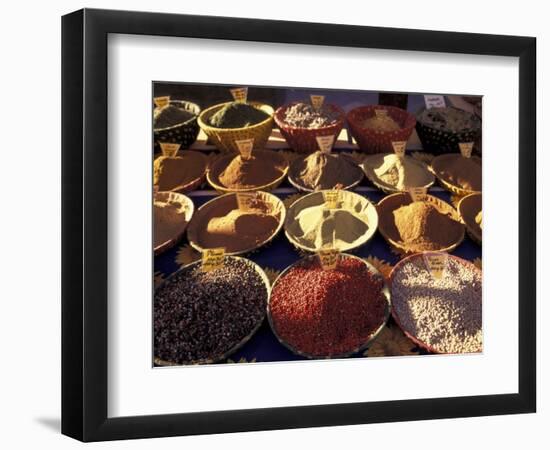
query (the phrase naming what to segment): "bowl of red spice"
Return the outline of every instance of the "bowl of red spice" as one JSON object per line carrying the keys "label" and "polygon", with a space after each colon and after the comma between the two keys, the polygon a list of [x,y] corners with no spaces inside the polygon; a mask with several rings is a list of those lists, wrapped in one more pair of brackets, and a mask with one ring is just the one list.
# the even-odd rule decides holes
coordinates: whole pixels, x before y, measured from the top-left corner
{"label": "bowl of red spice", "polygon": [[284,156],[269,150],[254,150],[248,159],[240,155],[231,153],[219,156],[211,165],[206,176],[208,183],[217,191],[221,193],[236,192],[263,191],[269,191],[274,189],[282,183],[287,175],[289,168],[288,160]]}
{"label": "bowl of red spice", "polygon": [[343,358],[365,350],[374,341],[385,325],[389,317],[391,306],[389,291],[382,274],[364,259],[343,253],[338,256],[337,266],[331,270],[323,268],[317,255],[307,256],[285,269],[273,283],[268,303],[267,316],[271,327],[279,342],[299,356],[312,359]]}
{"label": "bowl of red spice", "polygon": [[349,111],[346,118],[349,126],[349,130],[361,150],[368,153],[394,153],[392,142],[397,141],[407,141],[411,135],[416,124],[416,120],[414,116],[406,111],[397,107],[382,105],[369,105],[355,108]]}
{"label": "bowl of red spice", "polygon": [[397,193],[385,197],[378,203],[377,207],[379,218],[379,230],[381,234],[392,247],[401,253],[409,254],[425,251],[452,251],[463,241],[465,234],[465,228],[457,212],[451,205],[432,195],[425,195],[421,200],[413,201],[409,193]]}
{"label": "bowl of red spice", "polygon": [[333,136],[337,139],[345,123],[345,113],[339,106],[332,104],[325,104],[318,108],[314,108],[310,103],[302,102],[294,102],[280,107],[275,111],[274,120],[282,135],[293,150],[302,153],[313,153],[319,149],[319,145],[316,138],[319,136]]}
{"label": "bowl of red spice", "polygon": [[187,235],[190,245],[200,252],[210,248],[224,247],[227,255],[240,255],[251,252],[271,242],[282,228],[286,215],[286,209],[283,203],[278,197],[266,192],[247,193],[246,205],[240,204],[238,197],[241,194],[231,193],[216,197],[201,206],[195,213],[187,229]]}

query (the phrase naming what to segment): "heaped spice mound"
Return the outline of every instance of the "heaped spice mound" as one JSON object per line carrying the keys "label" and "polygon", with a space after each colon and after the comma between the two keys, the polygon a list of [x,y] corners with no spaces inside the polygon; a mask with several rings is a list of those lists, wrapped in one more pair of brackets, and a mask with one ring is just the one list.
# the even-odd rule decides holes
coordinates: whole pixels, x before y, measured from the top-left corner
{"label": "heaped spice mound", "polygon": [[342,256],[336,268],[332,270],[324,270],[320,265],[316,256],[289,270],[274,286],[270,301],[270,310],[272,323],[279,338],[297,351],[313,357],[326,357],[342,355],[359,349],[383,323],[385,319],[387,303],[382,291],[384,284],[382,279],[374,276],[363,262],[357,259]]}
{"label": "heaped spice mound", "polygon": [[447,267],[441,279],[434,278],[426,267],[421,254],[403,262],[393,275],[391,288],[393,311],[404,331],[439,353],[470,353],[482,351],[482,281],[481,271],[472,264],[455,258],[449,258]]}
{"label": "heaped spice mound", "polygon": [[210,118],[210,125],[217,128],[242,128],[251,126],[259,123],[269,118],[269,114],[253,106],[243,103],[234,102],[225,105]]}
{"label": "heaped spice mound", "polygon": [[232,350],[255,330],[263,320],[268,296],[267,288],[261,276],[250,262],[240,259],[226,257],[224,268],[209,272],[202,272],[200,264],[193,265],[176,273],[157,289],[154,300],[154,350],[156,358],[173,363],[182,364],[212,362],[218,360]]}
{"label": "heaped spice mound", "polygon": [[254,156],[246,159],[239,155],[235,156],[229,163],[227,167],[219,174],[219,183],[227,188],[241,189],[259,187],[264,186],[276,180],[282,176],[284,168],[275,164],[273,160],[267,160],[261,156],[258,157]]}
{"label": "heaped spice mound", "polygon": [[154,129],[161,129],[171,127],[177,125],[182,124],[196,116],[194,114],[186,110],[173,105],[168,105],[168,106],[161,108],[156,109],[154,115]]}

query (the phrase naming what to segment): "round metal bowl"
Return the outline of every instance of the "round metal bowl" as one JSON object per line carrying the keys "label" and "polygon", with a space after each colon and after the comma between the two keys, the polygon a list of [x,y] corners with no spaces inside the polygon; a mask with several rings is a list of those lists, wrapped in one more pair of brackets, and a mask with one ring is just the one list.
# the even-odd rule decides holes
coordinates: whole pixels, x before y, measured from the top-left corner
{"label": "round metal bowl", "polygon": [[[354,242],[339,248],[340,252],[350,251],[359,247],[370,241],[375,234],[378,227],[378,214],[375,206],[365,197],[351,191],[341,190],[342,202],[342,209],[352,211],[355,205],[360,208],[359,212],[363,221],[368,227],[368,228],[361,238]],[[297,215],[304,209],[324,204],[323,191],[317,191],[306,195],[296,200],[290,207],[287,212],[287,216],[285,222],[285,234],[290,242],[298,249],[308,252],[315,252],[320,249],[304,244],[301,239],[293,230]]]}
{"label": "round metal bowl", "polygon": [[345,358],[365,350],[374,342],[381,332],[386,324],[391,312],[391,304],[390,291],[382,274],[371,264],[362,258],[349,254],[341,253],[340,258],[352,258],[361,261],[369,270],[374,277],[379,279],[384,283],[381,292],[387,303],[383,318],[380,324],[364,343],[348,352],[340,354],[327,356],[312,355],[301,351],[282,339],[278,334],[271,314],[270,304],[272,294],[279,281],[292,269],[301,265],[310,263],[313,259],[318,257],[315,255],[309,255],[301,259],[289,266],[281,272],[272,285],[268,302],[267,311],[267,318],[273,333],[280,343],[296,355],[310,359],[330,359]]}
{"label": "round metal bowl", "polygon": [[[388,243],[401,253],[408,254],[417,253],[420,249],[412,249],[399,240],[399,235],[394,225],[393,212],[400,207],[412,203],[412,199],[408,193],[395,193],[385,197],[378,203],[377,208],[379,216],[379,228],[380,233]],[[465,233],[464,226],[457,212],[452,206],[440,199],[431,195],[427,195],[425,201],[431,203],[442,212],[448,214],[461,225],[462,231],[446,247],[432,251],[450,252],[459,246],[464,239]]]}
{"label": "round metal bowl", "polygon": [[[307,192],[315,192],[321,189],[312,189],[305,186],[301,183],[298,177],[299,168],[305,159],[311,155],[306,155],[308,156],[296,158],[290,165],[288,176],[289,183],[300,191]],[[341,187],[341,189],[348,190],[358,185],[363,180],[363,173],[361,169],[351,158],[341,154],[330,154],[329,157],[336,158],[343,158],[349,165],[349,170],[356,172],[353,182],[347,185]],[[330,189],[334,187],[325,188],[325,189]]]}
{"label": "round metal bowl", "polygon": [[400,192],[404,192],[411,187],[419,187],[427,189],[433,185],[435,181],[435,176],[428,168],[426,164],[406,155],[407,160],[425,169],[426,176],[425,183],[418,186],[409,186],[403,190],[400,190],[396,187],[386,183],[378,177],[371,166],[367,162],[375,161],[380,158],[382,161],[384,156],[388,155],[388,153],[383,154],[375,154],[367,156],[360,166],[368,179],[372,184],[385,193],[390,194]]}
{"label": "round metal bowl", "polygon": [[[249,334],[242,339],[242,340],[222,354],[216,356],[212,358],[179,363],[172,361],[168,361],[155,357],[154,358],[154,364],[158,366],[180,366],[189,365],[210,364],[218,362],[226,359],[248,342],[261,326],[265,317],[265,313],[258,321]],[[266,289],[266,305],[269,299],[270,285],[268,277],[259,265],[248,259],[234,256],[226,256],[226,258],[230,258],[242,260],[253,267],[260,277]],[[159,289],[173,276],[179,272],[192,269],[193,267],[201,264],[201,261],[196,261],[185,266],[172,274],[155,289],[155,293]]]}
{"label": "round metal bowl", "polygon": [[190,221],[191,221],[194,211],[194,205],[191,199],[182,194],[174,192],[157,192],[155,196],[155,201],[170,202],[176,202],[185,205],[185,211],[182,215],[182,223],[181,225],[170,239],[154,247],[154,255],[156,256],[171,248],[181,239],[185,232]]}
{"label": "round metal bowl", "polygon": [[273,163],[274,166],[281,168],[281,174],[276,178],[264,185],[255,186],[241,189],[227,187],[221,184],[219,180],[220,175],[237,155],[233,153],[222,155],[216,158],[207,172],[206,177],[209,184],[219,193],[242,192],[265,191],[271,191],[280,185],[284,180],[287,175],[289,167],[287,159],[283,156],[273,151],[267,150],[253,150],[254,156]]}
{"label": "round metal bowl", "polygon": [[[230,193],[216,197],[202,205],[195,213],[187,229],[187,235],[190,245],[197,251],[202,252],[206,248],[201,243],[199,238],[200,232],[206,225],[206,221],[212,217],[213,211],[217,208],[228,212],[234,209],[238,208],[236,196],[236,193]],[[245,254],[253,251],[267,244],[273,240],[282,228],[286,217],[286,209],[283,202],[279,198],[272,194],[265,192],[256,192],[261,200],[270,205],[273,212],[278,219],[278,226],[270,237],[251,248],[244,248],[230,252],[226,252],[226,255],[232,256]]]}
{"label": "round metal bowl", "polygon": [[[395,308],[392,307],[391,314],[395,322],[407,337],[418,346],[431,353],[438,354],[444,354],[444,352],[440,352],[428,344],[420,340],[404,328]],[[393,268],[389,277],[389,288],[391,293],[394,278],[396,273],[412,260],[421,257],[425,254],[437,253],[439,252],[425,252],[410,255],[399,261]],[[472,263],[456,256],[448,254],[448,257],[453,259],[459,263],[469,267],[473,270],[481,272],[482,271]],[[392,296],[392,303],[395,304],[395,300]]]}
{"label": "round metal bowl", "polygon": [[457,210],[466,228],[467,233],[472,240],[481,246],[482,240],[482,231],[480,226],[475,221],[475,217],[482,209],[482,193],[475,193],[464,197],[459,201]]}
{"label": "round metal bowl", "polygon": [[[447,160],[451,158],[462,157],[458,154],[444,154],[435,157],[431,163],[431,169],[441,185],[450,192],[462,197],[474,193],[479,193],[482,191],[469,190],[457,185],[453,183],[443,175],[442,170],[442,164]],[[481,162],[480,158],[476,156],[472,156],[471,159],[478,162],[481,167]]]}

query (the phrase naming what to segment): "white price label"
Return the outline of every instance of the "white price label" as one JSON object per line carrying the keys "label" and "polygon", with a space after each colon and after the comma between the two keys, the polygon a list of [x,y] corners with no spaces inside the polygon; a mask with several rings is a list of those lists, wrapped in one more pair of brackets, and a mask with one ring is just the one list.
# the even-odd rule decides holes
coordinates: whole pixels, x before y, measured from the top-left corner
{"label": "white price label", "polygon": [[330,153],[334,143],[335,137],[334,135],[329,135],[327,136],[316,136],[316,138],[320,151],[324,153]]}
{"label": "white price label", "polygon": [[244,192],[242,193],[236,193],[236,197],[237,203],[239,210],[246,212],[254,209],[257,201],[257,192]]}
{"label": "white price label", "polygon": [[466,158],[470,158],[471,156],[474,144],[473,142],[462,142],[458,144],[462,156]]}
{"label": "white price label", "polygon": [[437,108],[443,108],[446,106],[444,96],[440,95],[424,95],[424,99],[426,107],[426,109]]}
{"label": "white price label", "polygon": [[434,279],[441,279],[445,272],[447,266],[448,260],[448,253],[424,253],[423,256],[426,267]]}
{"label": "white price label", "polygon": [[182,144],[175,143],[171,143],[161,142],[163,143],[159,143],[163,155],[169,157],[175,157],[181,145]]}
{"label": "white price label", "polygon": [[325,248],[318,251],[318,255],[321,265],[323,269],[328,270],[334,269],[337,267],[340,257],[340,253],[337,249],[333,248]]}
{"label": "white price label", "polygon": [[236,102],[245,103],[247,102],[247,98],[248,88],[246,87],[242,87],[238,88],[230,89],[230,91],[233,97]]}
{"label": "white price label", "polygon": [[388,110],[380,108],[381,109],[376,109],[374,110],[376,118],[383,118],[388,117]]}
{"label": "white price label", "polygon": [[337,209],[341,198],[340,190],[326,190],[328,191],[323,191],[323,196],[325,203],[325,207],[328,209]]}
{"label": "white price label", "polygon": [[311,103],[314,109],[318,110],[322,108],[324,101],[325,97],[322,95],[310,95],[310,97]]}
{"label": "white price label", "polygon": [[427,188],[423,187],[412,187],[408,189],[408,191],[413,202],[419,201],[423,201],[426,199],[427,193]]}
{"label": "white price label", "polygon": [[208,272],[219,269],[224,267],[225,257],[225,248],[213,248],[211,249],[206,249],[202,252],[202,256],[201,267],[203,272]]}
{"label": "white price label", "polygon": [[392,145],[395,153],[399,158],[403,158],[405,155],[406,148],[407,142],[405,141],[392,141]]}
{"label": "white price label", "polygon": [[159,97],[156,97],[153,99],[156,106],[156,107],[160,108],[164,107],[168,105],[170,101],[170,96],[163,96]]}
{"label": "white price label", "polygon": [[234,141],[237,146],[239,151],[243,159],[249,159],[251,158],[254,142],[254,138],[249,138],[251,139],[238,140]]}

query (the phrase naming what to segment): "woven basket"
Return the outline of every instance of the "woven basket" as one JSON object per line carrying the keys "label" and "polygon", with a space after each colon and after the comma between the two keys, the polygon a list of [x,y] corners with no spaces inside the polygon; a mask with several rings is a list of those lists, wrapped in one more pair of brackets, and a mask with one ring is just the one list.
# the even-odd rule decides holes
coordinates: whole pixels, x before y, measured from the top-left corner
{"label": "woven basket", "polygon": [[338,113],[339,119],[335,124],[319,128],[308,128],[296,127],[289,125],[284,121],[286,110],[298,102],[294,102],[280,107],[276,110],[274,117],[275,122],[279,128],[282,135],[290,147],[297,152],[304,153],[312,153],[318,150],[319,146],[316,137],[319,136],[327,136],[334,135],[336,140],[344,125],[345,121],[345,112],[338,106],[330,104],[324,105],[324,107]]}
{"label": "woven basket", "polygon": [[198,123],[200,127],[211,141],[220,151],[237,153],[239,150],[234,141],[254,138],[254,149],[260,149],[264,148],[271,134],[273,126],[273,108],[266,104],[255,102],[249,102],[248,104],[267,113],[270,117],[259,123],[248,127],[240,128],[218,128],[209,125],[210,119],[213,115],[230,102],[216,105],[206,109],[198,116]]}
{"label": "woven basket", "polygon": [[[392,141],[407,141],[412,133],[416,120],[413,115],[402,109],[395,107],[383,105],[369,105],[355,108],[346,115],[350,132],[361,150],[370,154],[377,153],[394,153]],[[363,122],[375,115],[375,110],[386,110],[391,118],[399,124],[402,128],[396,131],[379,131],[363,127]]]}
{"label": "woven basket", "polygon": [[173,100],[169,103],[194,114],[194,117],[180,124],[177,124],[170,127],[154,129],[154,152],[157,153],[161,152],[159,142],[175,143],[180,144],[182,150],[188,148],[196,141],[199,131],[199,126],[197,122],[197,118],[201,111],[198,105],[187,101],[179,100]]}
{"label": "woven basket", "polygon": [[[448,131],[436,129],[424,123],[417,119],[416,125],[416,130],[419,138],[425,151],[435,154],[452,153],[460,152],[459,145],[460,142],[475,142],[481,137],[481,124],[477,127],[469,130],[455,133]],[[418,118],[425,109],[423,106],[417,113]],[[469,114],[465,110],[464,113]]]}
{"label": "woven basket", "polygon": [[[352,109],[348,114],[347,118],[351,135],[355,138],[360,149],[368,153],[393,153],[392,141],[408,141],[416,122],[414,116],[403,109],[394,106],[378,105],[368,105]],[[376,114],[375,111],[382,109],[388,111],[388,115],[400,125],[401,129],[394,131],[379,131],[364,127],[363,122]]]}

